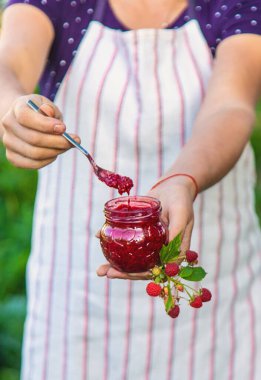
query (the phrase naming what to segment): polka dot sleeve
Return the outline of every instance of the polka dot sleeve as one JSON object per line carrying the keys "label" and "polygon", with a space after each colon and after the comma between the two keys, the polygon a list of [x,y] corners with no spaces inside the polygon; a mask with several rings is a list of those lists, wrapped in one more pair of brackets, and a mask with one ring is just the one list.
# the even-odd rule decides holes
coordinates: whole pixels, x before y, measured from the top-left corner
{"label": "polka dot sleeve", "polygon": [[206,41],[214,56],[215,56],[216,49],[220,42],[226,38],[235,35],[245,33],[261,35],[261,0],[232,0],[228,1],[220,0],[189,0],[190,17],[197,20],[205,37]]}
{"label": "polka dot sleeve", "polygon": [[50,1],[46,0],[8,0],[6,6],[7,7],[11,5],[20,3],[21,4],[28,4],[36,7],[43,11],[49,18],[51,21],[55,29],[56,29],[57,26],[61,15],[61,9],[63,9],[63,6],[64,0],[54,0]]}
{"label": "polka dot sleeve", "polygon": [[223,39],[233,35],[244,33],[256,34],[261,35],[261,0],[256,1],[242,1],[226,2],[227,5],[227,11],[221,25],[221,39]]}

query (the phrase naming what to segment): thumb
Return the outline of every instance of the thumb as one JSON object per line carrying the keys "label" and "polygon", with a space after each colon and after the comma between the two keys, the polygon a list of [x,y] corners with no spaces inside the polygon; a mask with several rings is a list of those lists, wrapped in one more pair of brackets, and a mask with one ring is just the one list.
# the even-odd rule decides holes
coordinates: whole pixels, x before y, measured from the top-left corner
{"label": "thumb", "polygon": [[185,252],[184,253],[190,248],[191,241],[191,238],[194,222],[195,221],[191,220],[186,227],[184,231],[183,238],[182,236],[181,252]]}
{"label": "thumb", "polygon": [[48,116],[53,117],[54,119],[55,115],[55,111],[54,108],[51,104],[45,103],[43,103],[39,108],[42,112]]}
{"label": "thumb", "polygon": [[45,113],[50,117],[56,118],[62,121],[63,121],[62,113],[61,112],[57,106],[49,99],[44,96],[40,96],[41,101],[41,105],[39,105],[40,110]]}
{"label": "thumb", "polygon": [[186,227],[187,221],[187,220],[183,213],[179,214],[175,211],[176,212],[169,212],[168,221],[169,219],[169,227],[168,225],[169,231],[169,241],[173,240],[178,234],[182,233],[182,237]]}
{"label": "thumb", "polygon": [[47,116],[59,119],[60,120],[62,120],[62,114],[58,108],[53,103],[45,102],[39,107],[41,111],[47,115]]}

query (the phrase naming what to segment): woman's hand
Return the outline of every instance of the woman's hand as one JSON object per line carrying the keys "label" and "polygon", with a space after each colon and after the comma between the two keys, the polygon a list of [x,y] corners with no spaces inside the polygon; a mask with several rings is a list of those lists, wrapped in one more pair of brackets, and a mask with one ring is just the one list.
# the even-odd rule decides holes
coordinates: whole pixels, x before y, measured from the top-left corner
{"label": "woman's hand", "polygon": [[[162,183],[154,189],[148,192],[148,195],[157,198],[161,201],[162,209],[162,221],[168,226],[169,240],[170,241],[181,232],[182,234],[182,240],[181,251],[184,252],[189,249],[194,220],[193,206],[193,202],[195,194],[195,188],[193,183],[189,178],[183,177],[174,177]],[[125,273],[115,270],[109,263],[99,266],[97,273],[98,276],[106,276],[111,279],[147,280],[151,278],[151,271],[139,273]]]}
{"label": "woman's hand", "polygon": [[[29,95],[17,98],[9,110],[2,119],[2,124],[4,129],[3,138],[3,143],[6,148],[6,157],[13,165],[22,168],[35,169],[39,169],[49,164],[55,160],[59,154],[64,152],[72,147],[70,143],[65,138],[61,136],[66,128],[62,120],[62,116],[60,111],[51,101],[44,97],[39,95]],[[49,117],[37,113],[28,107],[27,102],[29,99],[33,100]],[[70,135],[79,143],[81,138],[75,135]]]}
{"label": "woman's hand", "polygon": [[148,195],[159,199],[162,206],[162,220],[168,227],[168,241],[172,240],[180,233],[182,233],[182,238],[181,251],[184,252],[189,249],[194,221],[193,202],[195,197],[196,191],[194,183],[190,178],[183,176],[179,176],[170,178],[163,182],[152,190],[149,191]]}
{"label": "woman's hand", "polygon": [[151,278],[151,273],[150,271],[139,273],[129,273],[121,272],[112,267],[109,263],[107,263],[102,265],[98,268],[96,272],[98,276],[103,277],[105,276],[110,279],[115,279],[134,280],[147,280]]}

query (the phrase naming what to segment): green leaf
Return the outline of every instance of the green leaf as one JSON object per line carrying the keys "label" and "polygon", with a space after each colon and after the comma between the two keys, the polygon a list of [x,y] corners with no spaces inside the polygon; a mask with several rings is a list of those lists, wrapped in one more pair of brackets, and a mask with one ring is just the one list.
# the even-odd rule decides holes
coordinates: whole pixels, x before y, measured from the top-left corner
{"label": "green leaf", "polygon": [[187,277],[191,276],[193,272],[193,269],[195,269],[189,266],[185,266],[187,267],[184,267],[180,270],[179,275],[182,278],[187,279]]}
{"label": "green leaf", "polygon": [[165,245],[161,248],[160,255],[160,257],[162,264],[166,264],[172,262],[178,257],[180,252],[181,238],[181,233],[175,237],[167,246]]}
{"label": "green leaf", "polygon": [[180,249],[181,243],[182,242],[181,233],[180,233],[170,242],[169,242],[168,246],[171,251],[176,251],[176,252],[178,251],[179,253]]}
{"label": "green leaf", "polygon": [[207,274],[203,268],[201,267],[195,267],[193,268],[192,269],[192,274],[185,278],[187,279],[185,280],[197,282],[203,280],[206,275]]}
{"label": "green leaf", "polygon": [[168,283],[168,297],[167,301],[165,305],[165,309],[167,313],[173,308],[174,304],[173,297],[172,297],[170,285]]}
{"label": "green leaf", "polygon": [[168,253],[168,247],[169,246],[163,245],[160,251],[160,255],[161,263],[163,264],[165,262],[164,259],[167,255]]}
{"label": "green leaf", "polygon": [[169,250],[168,248],[167,250],[162,252],[161,250],[160,255],[161,261],[164,265],[165,264],[175,261],[175,260],[179,255],[179,251],[175,252],[174,250],[174,252]]}
{"label": "green leaf", "polygon": [[155,283],[158,284],[161,282],[161,277],[159,276],[157,276],[154,280]]}

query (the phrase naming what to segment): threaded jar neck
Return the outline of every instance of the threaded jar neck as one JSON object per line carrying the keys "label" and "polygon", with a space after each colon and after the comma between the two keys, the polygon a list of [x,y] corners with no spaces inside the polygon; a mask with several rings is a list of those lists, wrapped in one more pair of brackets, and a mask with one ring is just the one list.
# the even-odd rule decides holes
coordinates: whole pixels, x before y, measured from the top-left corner
{"label": "threaded jar neck", "polygon": [[120,197],[110,200],[105,204],[104,213],[107,220],[112,222],[129,223],[140,222],[144,222],[151,219],[159,218],[161,210],[161,205],[159,200],[155,198],[146,196],[123,196],[125,197]]}

